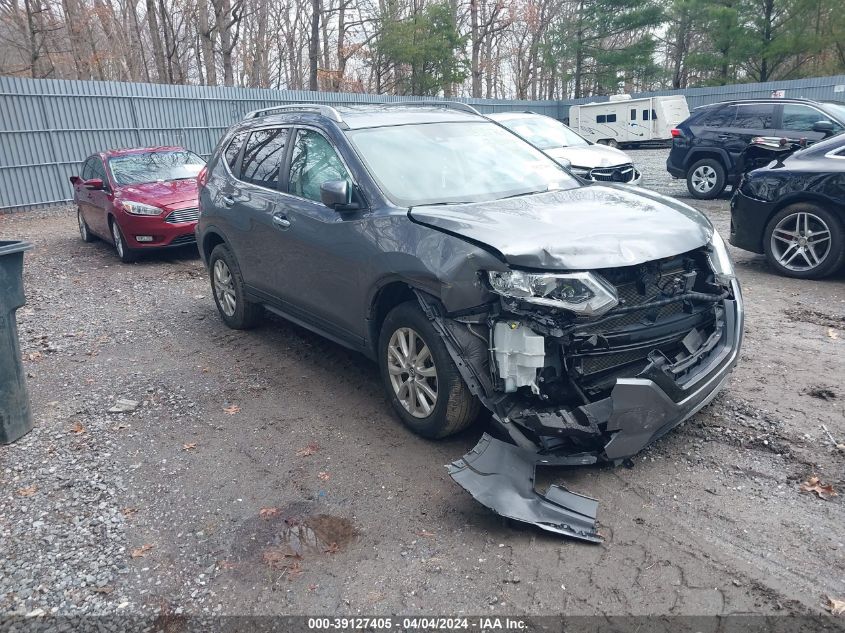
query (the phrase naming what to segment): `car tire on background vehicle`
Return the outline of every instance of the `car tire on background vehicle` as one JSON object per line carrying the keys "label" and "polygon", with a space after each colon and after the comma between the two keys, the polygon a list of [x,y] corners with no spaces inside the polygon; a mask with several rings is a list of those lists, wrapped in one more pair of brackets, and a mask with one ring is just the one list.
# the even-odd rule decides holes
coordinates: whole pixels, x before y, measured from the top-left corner
{"label": "car tire on background vehicle", "polygon": [[245,300],[245,288],[242,275],[236,259],[227,246],[219,243],[213,250],[209,258],[209,271],[212,292],[219,314],[228,327],[239,330],[254,328],[259,322],[263,313],[263,308],[259,305]]}
{"label": "car tire on background vehicle", "polygon": [[440,336],[415,302],[405,302],[393,309],[387,316],[382,324],[377,353],[386,395],[402,421],[411,431],[425,438],[436,439],[454,434],[470,426],[479,414],[480,402],[469,392]]}
{"label": "car tire on background vehicle", "polygon": [[718,159],[706,158],[695,162],[688,171],[686,180],[689,193],[695,198],[705,200],[714,199],[722,193],[726,186],[726,174],[724,166]]}
{"label": "car tire on background vehicle", "polygon": [[117,221],[112,218],[109,223],[113,241],[116,253],[123,263],[131,263],[137,260],[138,256],[137,252],[127,246]]}
{"label": "car tire on background vehicle", "polygon": [[768,263],[780,274],[791,277],[805,279],[818,279],[829,275],[840,269],[845,263],[845,230],[840,219],[824,207],[808,202],[800,202],[788,206],[775,213],[767,225],[763,235],[763,247]]}
{"label": "car tire on background vehicle", "polygon": [[93,242],[95,238],[91,233],[83,217],[80,209],[78,209],[77,212],[78,225],[81,238],[84,242],[88,243]]}

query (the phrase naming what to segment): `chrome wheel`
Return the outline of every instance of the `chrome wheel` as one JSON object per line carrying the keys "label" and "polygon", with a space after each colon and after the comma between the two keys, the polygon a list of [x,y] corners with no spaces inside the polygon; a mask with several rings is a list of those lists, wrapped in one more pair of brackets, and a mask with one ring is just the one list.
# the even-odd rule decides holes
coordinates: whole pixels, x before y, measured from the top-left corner
{"label": "chrome wheel", "polygon": [[401,327],[394,332],[389,341],[387,348],[387,366],[391,385],[398,400],[411,415],[418,418],[425,418],[430,416],[436,405],[438,395],[437,372],[430,349],[416,331],[408,327]]}
{"label": "chrome wheel", "polygon": [[218,259],[214,262],[213,269],[213,280],[214,290],[219,306],[226,316],[230,317],[234,316],[237,305],[237,301],[233,278],[230,270],[224,259]]}
{"label": "chrome wheel", "polygon": [[691,179],[692,187],[699,193],[705,194],[713,190],[716,185],[718,178],[717,174],[714,168],[708,165],[701,165],[692,172]]}
{"label": "chrome wheel", "polygon": [[111,225],[112,234],[115,248],[118,255],[122,258],[124,257],[124,249],[125,249],[118,225],[116,221],[113,221]]}
{"label": "chrome wheel", "polygon": [[80,211],[79,210],[77,214],[78,220],[78,225],[80,234],[83,241],[88,241],[88,230]]}
{"label": "chrome wheel", "polygon": [[831,232],[827,224],[817,215],[807,212],[798,212],[786,216],[776,225],[772,232],[770,244],[772,254],[777,262],[786,269],[797,272],[804,272],[812,270],[821,265],[829,255],[831,248]]}

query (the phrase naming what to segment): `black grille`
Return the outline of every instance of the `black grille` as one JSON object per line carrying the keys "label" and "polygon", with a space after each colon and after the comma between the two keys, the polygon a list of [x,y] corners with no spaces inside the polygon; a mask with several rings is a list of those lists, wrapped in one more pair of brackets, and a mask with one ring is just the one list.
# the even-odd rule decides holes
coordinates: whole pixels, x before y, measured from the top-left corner
{"label": "black grille", "polygon": [[174,246],[178,245],[191,244],[195,243],[196,239],[194,234],[185,234],[173,239],[170,244]]}
{"label": "black grille", "polygon": [[636,172],[632,163],[625,164],[609,167],[594,168],[589,172],[589,176],[592,180],[604,182],[617,182],[626,183],[634,180]]}
{"label": "black grille", "polygon": [[184,209],[173,211],[165,218],[165,222],[175,224],[177,223],[194,222],[199,219],[199,208],[191,208],[189,209]]}

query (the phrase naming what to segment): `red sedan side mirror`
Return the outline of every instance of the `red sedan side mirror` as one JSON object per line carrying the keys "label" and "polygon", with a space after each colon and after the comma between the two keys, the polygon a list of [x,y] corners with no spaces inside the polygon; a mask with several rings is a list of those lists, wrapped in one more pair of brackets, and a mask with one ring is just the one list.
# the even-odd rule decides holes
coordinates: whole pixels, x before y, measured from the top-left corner
{"label": "red sedan side mirror", "polygon": [[94,178],[96,179],[90,179],[84,182],[85,188],[92,190],[101,190],[104,188],[104,184],[102,180]]}

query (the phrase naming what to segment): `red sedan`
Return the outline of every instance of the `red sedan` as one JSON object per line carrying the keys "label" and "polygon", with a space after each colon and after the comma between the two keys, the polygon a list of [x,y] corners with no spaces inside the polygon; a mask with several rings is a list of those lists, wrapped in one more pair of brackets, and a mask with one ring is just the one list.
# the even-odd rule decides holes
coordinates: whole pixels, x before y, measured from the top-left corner
{"label": "red sedan", "polygon": [[185,245],[195,242],[194,230],[199,214],[197,200],[197,176],[205,163],[198,155],[179,147],[146,148],[113,150],[92,155],[83,162],[81,176],[69,177],[74,189],[74,200],[78,207],[78,220],[80,235],[85,242],[92,242],[97,237],[114,244],[116,252],[123,262],[135,261],[140,251]]}

